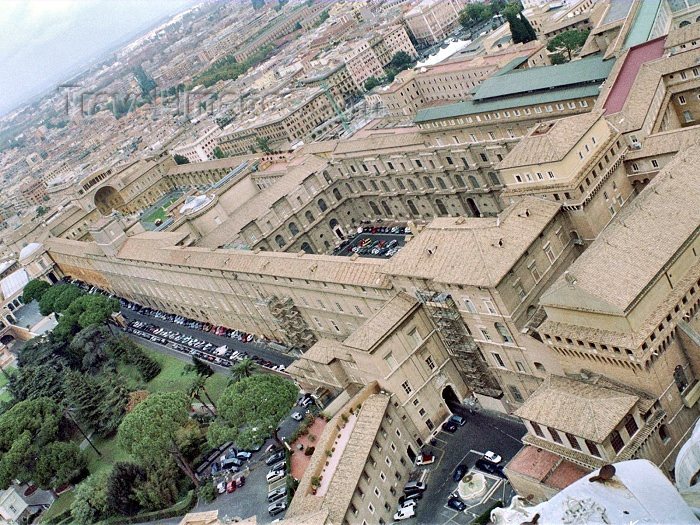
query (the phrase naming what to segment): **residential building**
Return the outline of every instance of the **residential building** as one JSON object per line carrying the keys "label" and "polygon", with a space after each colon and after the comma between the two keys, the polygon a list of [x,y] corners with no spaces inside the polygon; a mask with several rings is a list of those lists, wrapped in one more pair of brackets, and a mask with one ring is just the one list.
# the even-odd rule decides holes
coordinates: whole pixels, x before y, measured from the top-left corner
{"label": "residential building", "polygon": [[465,2],[458,0],[422,0],[418,5],[403,15],[405,23],[418,45],[427,46],[441,42],[458,24],[459,11],[464,8]]}

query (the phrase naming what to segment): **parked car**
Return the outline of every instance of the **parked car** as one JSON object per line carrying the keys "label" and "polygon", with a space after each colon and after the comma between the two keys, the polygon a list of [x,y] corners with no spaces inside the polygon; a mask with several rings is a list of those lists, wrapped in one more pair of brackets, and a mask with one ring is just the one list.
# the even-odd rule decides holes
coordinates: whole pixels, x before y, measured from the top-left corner
{"label": "parked car", "polygon": [[268,502],[274,502],[286,496],[287,490],[285,486],[282,486],[268,493]]}
{"label": "parked car", "polygon": [[414,507],[402,507],[394,514],[393,518],[395,521],[399,521],[411,518],[415,516],[415,511]]}
{"label": "parked car", "polygon": [[460,499],[456,497],[452,497],[448,499],[447,505],[448,507],[458,511],[462,511],[466,508],[466,504]]}
{"label": "parked car", "polygon": [[245,485],[246,480],[245,476],[242,475],[236,479],[236,485],[237,487],[241,487]]}
{"label": "parked car", "polygon": [[484,454],[483,459],[497,465],[502,461],[502,457],[499,455],[492,451],[488,451]]}
{"label": "parked car", "polygon": [[459,426],[463,426],[466,424],[466,420],[467,419],[462,416],[456,415],[452,415],[449,420],[449,422],[455,423]]}
{"label": "parked car", "polygon": [[429,453],[423,453],[417,457],[415,461],[415,465],[417,466],[421,466],[428,465],[434,463],[435,459],[435,456]]}
{"label": "parked car", "polygon": [[406,500],[399,505],[399,510],[404,509],[402,508],[416,507],[417,505],[417,500],[413,499],[408,499],[410,500]]}
{"label": "parked car", "polygon": [[243,451],[239,451],[236,455],[236,458],[244,461],[248,460],[252,457],[252,453],[244,450],[241,450]]}
{"label": "parked car", "polygon": [[265,462],[268,466],[272,465],[285,458],[285,452],[283,451],[279,451],[270,456]]}
{"label": "parked car", "polygon": [[404,489],[404,493],[407,494],[411,492],[423,492],[426,490],[426,486],[423,482],[415,481],[410,481],[405,485]]}
{"label": "parked car", "polygon": [[487,473],[492,474],[505,479],[506,477],[501,467],[483,459],[478,459],[475,463],[475,468]]}
{"label": "parked car", "polygon": [[446,421],[442,426],[442,430],[446,432],[452,433],[456,432],[457,428],[458,428],[456,424],[450,421]]}
{"label": "parked car", "polygon": [[273,503],[268,507],[268,511],[271,516],[273,516],[282,512],[286,510],[287,506],[285,501],[280,501],[278,502]]}
{"label": "parked car", "polygon": [[465,475],[468,470],[468,469],[467,465],[463,464],[459,464],[456,468],[453,474],[453,480],[456,481],[460,481]]}
{"label": "parked car", "polygon": [[285,470],[270,470],[267,475],[266,477],[267,483],[271,483],[280,479],[284,478],[285,474]]}
{"label": "parked car", "polygon": [[291,417],[295,420],[298,421],[302,421],[304,417],[304,416],[302,412],[294,412]]}
{"label": "parked car", "polygon": [[222,494],[226,492],[226,485],[227,485],[225,481],[221,481],[221,482],[217,484],[217,492],[220,494]]}
{"label": "parked car", "polygon": [[227,492],[230,493],[234,492],[236,489],[236,482],[233,480],[232,480],[227,483]]}

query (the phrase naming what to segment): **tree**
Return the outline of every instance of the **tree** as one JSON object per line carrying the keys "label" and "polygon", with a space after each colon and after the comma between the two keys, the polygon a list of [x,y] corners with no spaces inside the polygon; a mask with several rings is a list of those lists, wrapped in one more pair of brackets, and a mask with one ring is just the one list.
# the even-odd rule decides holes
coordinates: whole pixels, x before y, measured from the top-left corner
{"label": "tree", "polygon": [[248,358],[244,358],[231,367],[230,371],[230,375],[229,384],[233,383],[252,376],[253,373],[258,369],[258,365],[252,359]]}
{"label": "tree", "polygon": [[251,448],[262,444],[270,434],[279,443],[277,432],[280,422],[287,416],[297,400],[298,389],[292,382],[272,374],[256,374],[227,386],[218,401],[218,410],[220,417],[211,426],[207,438],[211,446],[222,445],[220,439],[234,435],[236,444],[242,448]]}
{"label": "tree", "polygon": [[86,458],[76,442],[67,442],[55,441],[43,447],[41,451],[33,473],[33,480],[41,489],[58,488],[64,486],[77,477],[86,466]]}
{"label": "tree", "polygon": [[198,488],[199,482],[191,466],[178,445],[178,434],[189,422],[190,401],[180,392],[159,392],[149,396],[135,407],[133,411],[126,415],[119,427],[118,434],[118,443],[125,450],[148,465],[154,465],[171,455],[177,465],[193,482]]}
{"label": "tree", "polygon": [[169,507],[177,501],[178,490],[177,486],[178,482],[177,474],[178,470],[172,459],[168,458],[167,460],[158,465],[147,469],[147,479],[134,488],[135,495],[140,504],[144,509],[153,511]]}
{"label": "tree", "polygon": [[179,154],[174,154],[173,158],[177,165],[189,164],[190,162],[188,158],[184,156]]}
{"label": "tree", "polygon": [[185,373],[194,373],[198,375],[203,376],[207,378],[212,376],[214,373],[214,371],[210,365],[194,356],[192,356],[192,364],[187,364],[184,368]]}
{"label": "tree", "polygon": [[369,76],[365,82],[364,86],[366,91],[371,91],[372,89],[380,84],[379,80],[375,77],[373,76]]}
{"label": "tree", "polygon": [[214,157],[218,159],[221,159],[226,157],[226,155],[218,145],[213,151]]}
{"label": "tree", "polygon": [[522,14],[517,12],[517,9],[510,6],[504,11],[504,15],[509,23],[510,30],[513,43],[525,43],[536,39],[536,35],[532,27]]}
{"label": "tree", "polygon": [[72,518],[81,525],[91,525],[108,516],[109,512],[107,484],[108,471],[103,471],[97,474],[93,474],[75,488],[75,498],[70,508]]}
{"label": "tree", "polygon": [[0,488],[7,488],[15,478],[23,482],[27,482],[33,479],[38,457],[45,447],[56,440],[61,419],[61,410],[55,402],[47,398],[40,398],[19,402],[6,412],[0,416]]}
{"label": "tree", "polygon": [[39,302],[40,312],[43,315],[48,315],[51,313],[55,312],[54,305],[55,301],[60,297],[63,292],[71,286],[63,284],[56,284],[58,285],[51,286],[42,296]]}
{"label": "tree", "polygon": [[569,30],[557,35],[548,42],[547,49],[551,52],[559,52],[566,51],[569,62],[572,58],[572,52],[573,52],[581,48],[585,43],[589,35],[590,31],[586,30],[582,31],[576,30]]}
{"label": "tree", "polygon": [[140,511],[142,507],[137,495],[137,490],[139,486],[146,481],[147,477],[146,470],[140,466],[132,463],[122,462],[118,462],[114,466],[106,482],[107,488],[107,503],[110,509],[116,513],[123,515],[130,516],[134,515]]}
{"label": "tree", "polygon": [[71,302],[70,306],[63,311],[70,316],[77,317],[78,324],[83,328],[96,324],[103,324],[110,318],[113,312],[119,311],[119,302],[113,298],[109,299],[102,295],[98,294],[92,295],[84,295]]}
{"label": "tree", "polygon": [[554,53],[549,56],[551,64],[554,65],[558,65],[566,63],[566,59],[562,53]]}
{"label": "tree", "polygon": [[25,286],[23,291],[22,300],[25,304],[27,304],[34,300],[40,301],[43,296],[46,292],[51,286],[48,282],[41,280],[37,279],[33,279]]}
{"label": "tree", "polygon": [[394,54],[389,64],[393,68],[400,71],[407,69],[412,62],[412,58],[407,52],[402,50]]}
{"label": "tree", "polygon": [[53,311],[61,313],[65,311],[70,306],[72,302],[80,297],[81,297],[87,294],[79,288],[75,286],[67,286],[62,292],[56,299],[53,306]]}
{"label": "tree", "polygon": [[[209,412],[214,418],[216,414],[212,408],[216,409],[216,407],[206,391],[205,387],[206,377],[197,375],[192,378],[188,388],[188,393],[190,397],[195,399],[201,403]],[[207,404],[202,398],[202,394],[206,394],[206,396],[211,405]]]}
{"label": "tree", "polygon": [[257,138],[256,136],[256,143],[259,149],[264,152],[268,153],[272,151],[271,150],[269,146],[269,141],[267,138],[258,136]]}
{"label": "tree", "polygon": [[470,2],[459,14],[459,23],[464,27],[469,27],[475,23],[484,20],[490,16],[489,8],[482,2]]}

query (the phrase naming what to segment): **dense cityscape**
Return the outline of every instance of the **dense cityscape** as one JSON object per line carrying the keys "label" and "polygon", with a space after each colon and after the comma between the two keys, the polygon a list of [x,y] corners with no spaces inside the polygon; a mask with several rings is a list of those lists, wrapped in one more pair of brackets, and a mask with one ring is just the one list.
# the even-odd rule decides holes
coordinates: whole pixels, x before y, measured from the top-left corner
{"label": "dense cityscape", "polygon": [[698,523],[700,508],[700,0],[486,0],[248,0],[192,3],[107,50],[72,75],[0,117],[0,299],[0,523],[218,525],[234,523],[349,524]]}

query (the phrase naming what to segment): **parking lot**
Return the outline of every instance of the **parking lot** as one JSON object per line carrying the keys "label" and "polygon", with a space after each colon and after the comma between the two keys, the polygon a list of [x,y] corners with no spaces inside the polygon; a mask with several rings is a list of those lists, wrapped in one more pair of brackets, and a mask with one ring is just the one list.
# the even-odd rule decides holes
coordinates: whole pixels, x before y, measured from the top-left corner
{"label": "parking lot", "polygon": [[497,414],[482,411],[466,415],[467,423],[452,433],[442,431],[438,433],[435,446],[427,446],[423,448],[436,456],[435,462],[425,467],[418,467],[417,471],[426,471],[425,477],[426,491],[416,507],[416,517],[403,521],[409,525],[426,523],[437,524],[468,524],[483,513],[494,503],[498,501],[508,504],[514,493],[508,481],[497,476],[483,472],[487,485],[485,493],[474,501],[468,502],[468,507],[463,511],[457,511],[446,506],[451,493],[457,489],[458,482],[452,480],[457,465],[464,464],[472,470],[476,461],[482,457],[484,452],[491,450],[502,456],[501,466],[507,464],[522,446],[521,438],[525,433],[525,426],[513,419]]}

